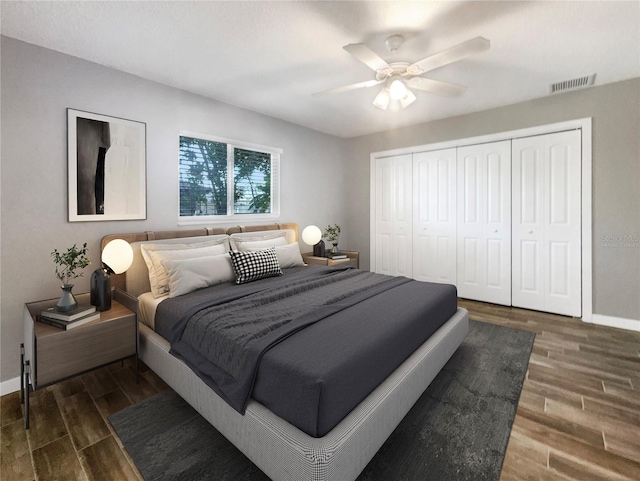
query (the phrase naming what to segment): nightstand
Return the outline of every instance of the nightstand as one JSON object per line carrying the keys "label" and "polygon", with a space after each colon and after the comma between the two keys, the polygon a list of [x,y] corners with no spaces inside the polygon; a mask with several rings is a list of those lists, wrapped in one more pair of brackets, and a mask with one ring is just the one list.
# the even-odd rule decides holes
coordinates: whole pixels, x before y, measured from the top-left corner
{"label": "nightstand", "polygon": [[[138,378],[138,344],[137,299],[116,288],[112,293],[112,308],[100,313],[100,318],[70,330],[65,330],[36,321],[36,316],[45,309],[56,305],[58,299],[26,303],[24,309],[24,342],[21,346],[21,402],[25,402],[25,428],[29,429],[29,393],[34,391],[117,361],[121,361],[131,356],[135,356],[136,372],[136,382]],[[89,293],[75,295],[79,303],[89,303]]]}
{"label": "nightstand", "polygon": [[359,268],[359,252],[357,251],[340,250],[340,254],[346,254],[348,258],[335,260],[325,257],[314,256],[312,253],[302,253],[303,261],[308,264],[327,266],[336,266],[345,265],[357,268]]}

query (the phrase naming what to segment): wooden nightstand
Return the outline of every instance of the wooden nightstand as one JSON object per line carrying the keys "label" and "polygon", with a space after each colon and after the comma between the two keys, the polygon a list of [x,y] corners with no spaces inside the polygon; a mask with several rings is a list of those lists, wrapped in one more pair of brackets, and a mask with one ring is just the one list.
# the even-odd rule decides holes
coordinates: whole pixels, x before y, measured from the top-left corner
{"label": "wooden nightstand", "polygon": [[[116,289],[112,292],[112,308],[99,314],[101,318],[70,330],[65,330],[36,321],[36,317],[42,310],[56,305],[58,299],[54,299],[24,304],[24,342],[21,346],[21,402],[25,402],[25,428],[29,429],[29,393],[91,370],[134,356],[136,364],[136,380],[138,380],[138,345],[137,300],[123,291]],[[89,293],[76,295],[78,302],[89,303]]]}
{"label": "wooden nightstand", "polygon": [[359,269],[359,252],[357,251],[340,250],[340,254],[346,254],[348,257],[344,259],[333,260],[326,257],[321,257],[315,256],[311,253],[302,253],[303,260],[306,264],[310,264],[328,266],[333,266],[346,265],[354,267]]}

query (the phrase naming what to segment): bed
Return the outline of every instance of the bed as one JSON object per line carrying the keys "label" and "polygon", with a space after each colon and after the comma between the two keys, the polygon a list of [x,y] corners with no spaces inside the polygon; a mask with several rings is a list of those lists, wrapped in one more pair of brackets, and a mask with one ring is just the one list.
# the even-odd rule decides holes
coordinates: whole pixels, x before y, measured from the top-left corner
{"label": "bed", "polygon": [[[425,291],[426,284],[344,268],[303,267],[289,255],[297,249],[298,229],[296,224],[271,224],[254,226],[109,235],[103,239],[102,247],[115,237],[130,241],[134,250],[134,263],[126,274],[112,277],[111,283],[139,299],[140,358],[265,473],[273,480],[354,481],[464,339],[468,331],[468,313],[455,305],[455,290],[452,286],[432,285]],[[245,303],[245,294],[236,296],[237,288],[248,290],[247,296],[265,296],[277,283],[279,292],[292,288],[308,291],[298,286],[314,285],[307,297],[298,302],[303,313],[297,317],[306,321],[256,355],[259,362],[247,380],[249,391],[224,390],[226,383],[185,354],[198,347],[179,348],[181,336],[203,322],[176,313],[191,309],[227,319],[229,314],[220,315],[221,304],[202,306],[203,298],[231,296]],[[174,261],[170,256],[189,246],[201,245],[208,240],[207,249],[222,241],[228,250],[249,252],[248,257],[264,255],[265,250],[276,252],[279,265],[285,265],[282,276],[267,277],[238,286],[216,279],[200,289],[179,285],[188,276],[175,274],[190,272],[169,269],[190,262]],[[394,309],[403,310],[414,304],[416,310],[431,309],[423,318],[445,317],[427,330],[426,340],[415,341],[415,321],[396,324]],[[150,277],[153,267],[146,249],[156,249],[173,282],[169,294],[162,292]],[[331,340],[322,338],[339,327],[350,331]],[[323,300],[333,296],[339,300],[330,302],[331,313],[316,314],[327,308]],[[389,352],[393,369],[377,363]],[[191,336],[200,343],[207,333],[206,329]],[[356,340],[363,337],[374,339],[372,346]],[[360,374],[344,370],[342,364],[361,370]],[[394,330],[389,330],[389,317],[394,318]],[[245,310],[244,304],[239,304],[234,310]],[[271,317],[276,319],[280,312],[276,309]],[[393,349],[384,348],[384,343],[394,345]],[[367,307],[366,316],[357,313]],[[289,313],[290,305],[281,308]],[[256,308],[263,312],[262,303]]]}

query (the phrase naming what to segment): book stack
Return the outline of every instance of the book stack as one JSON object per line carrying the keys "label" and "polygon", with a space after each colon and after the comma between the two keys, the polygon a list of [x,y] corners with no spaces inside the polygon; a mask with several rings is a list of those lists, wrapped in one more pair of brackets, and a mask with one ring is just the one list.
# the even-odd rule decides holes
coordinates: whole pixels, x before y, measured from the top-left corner
{"label": "book stack", "polygon": [[346,259],[349,257],[345,254],[333,254],[329,253],[328,255],[327,253],[327,257],[333,260]]}
{"label": "book stack", "polygon": [[56,307],[49,308],[41,312],[38,320],[43,323],[65,330],[69,330],[95,320],[100,319],[100,312],[96,312],[95,306],[85,304],[81,304],[74,310],[66,312],[60,312],[56,310]]}

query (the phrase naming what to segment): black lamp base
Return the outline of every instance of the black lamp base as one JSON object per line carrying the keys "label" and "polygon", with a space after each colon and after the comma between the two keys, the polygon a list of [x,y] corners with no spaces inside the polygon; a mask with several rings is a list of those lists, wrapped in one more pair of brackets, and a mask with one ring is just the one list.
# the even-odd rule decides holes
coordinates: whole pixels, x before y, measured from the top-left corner
{"label": "black lamp base", "polygon": [[111,300],[110,277],[108,273],[103,269],[96,269],[92,274],[90,283],[91,287],[90,296],[90,303],[95,306],[97,311],[105,311],[111,309]]}
{"label": "black lamp base", "polygon": [[320,240],[318,243],[313,246],[313,255],[317,257],[325,257],[326,252],[325,249],[325,244],[323,240]]}

